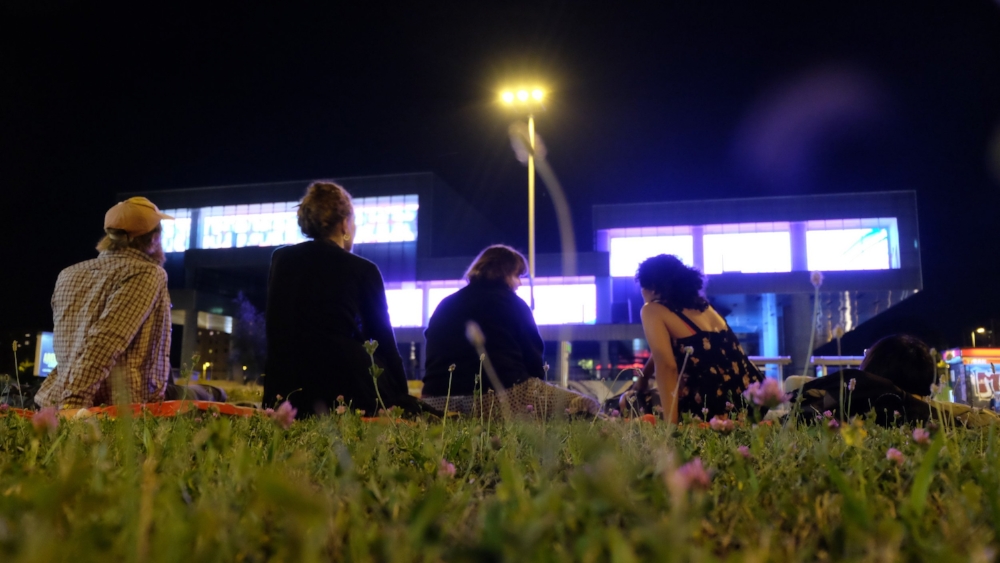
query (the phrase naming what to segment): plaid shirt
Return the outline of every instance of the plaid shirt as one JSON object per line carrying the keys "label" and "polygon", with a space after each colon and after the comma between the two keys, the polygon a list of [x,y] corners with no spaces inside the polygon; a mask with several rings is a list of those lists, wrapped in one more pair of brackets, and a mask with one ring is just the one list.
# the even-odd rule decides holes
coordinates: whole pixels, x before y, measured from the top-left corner
{"label": "plaid shirt", "polygon": [[111,385],[116,377],[108,378],[113,368],[122,372],[132,403],[162,400],[170,372],[169,354],[171,335],[170,302],[165,271],[154,259],[135,249],[101,252],[98,258],[76,264],[60,272],[52,299],[54,323],[54,350],[58,363],[34,398],[37,405],[64,408],[83,408],[112,403]]}

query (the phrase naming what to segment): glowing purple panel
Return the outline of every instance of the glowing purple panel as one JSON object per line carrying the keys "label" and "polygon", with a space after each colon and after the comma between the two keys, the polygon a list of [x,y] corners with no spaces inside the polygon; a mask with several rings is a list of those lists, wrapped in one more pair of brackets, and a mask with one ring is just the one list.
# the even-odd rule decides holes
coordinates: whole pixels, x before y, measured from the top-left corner
{"label": "glowing purple panel", "polygon": [[392,327],[418,327],[423,325],[423,290],[415,288],[405,288],[403,289],[386,289],[385,291]]}
{"label": "glowing purple panel", "polygon": [[[535,299],[534,317],[537,325],[578,324],[594,324],[596,320],[596,284],[554,284],[552,285],[536,285],[534,289]],[[524,284],[517,291],[517,295],[523,300],[530,305],[530,291],[529,286]]]}
{"label": "glowing purple panel", "polygon": [[813,230],[806,232],[807,261],[809,270],[830,271],[863,270],[879,270],[890,269],[890,254],[889,233],[886,228],[856,228],[858,229]]}
{"label": "glowing purple panel", "polygon": [[610,264],[610,275],[616,277],[630,277],[634,276],[639,264],[647,258],[661,254],[674,254],[683,262],[688,265],[693,265],[693,237],[689,235],[673,235],[671,236],[652,236],[618,237],[611,238],[609,242]]}
{"label": "glowing purple panel", "polygon": [[791,253],[790,236],[788,232],[735,232],[729,233],[704,235],[704,274],[718,274],[726,272],[755,273],[791,272]]}

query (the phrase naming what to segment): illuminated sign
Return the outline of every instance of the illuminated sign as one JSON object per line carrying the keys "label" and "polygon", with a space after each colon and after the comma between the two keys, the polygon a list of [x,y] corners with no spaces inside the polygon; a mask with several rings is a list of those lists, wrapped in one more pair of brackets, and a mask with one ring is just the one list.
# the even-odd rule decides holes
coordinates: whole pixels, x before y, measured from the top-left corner
{"label": "illuminated sign", "polygon": [[[595,324],[597,316],[597,294],[594,277],[572,278],[535,278],[535,309],[533,313],[537,325],[575,324]],[[427,319],[431,316],[443,300],[465,286],[465,282],[460,280],[417,281],[414,288],[387,288],[386,293],[391,321],[394,327],[412,327],[423,326],[423,293],[427,292]],[[521,299],[530,304],[530,287],[525,283],[515,292]]]}
{"label": "illuminated sign", "polygon": [[630,227],[604,230],[610,259],[610,274],[615,277],[632,277],[639,264],[648,257],[660,254],[673,254],[689,265],[699,265],[705,274],[738,273],[779,273],[792,271],[793,255],[792,233],[805,237],[796,251],[796,263],[808,264],[806,269],[812,271],[879,270],[900,268],[897,218],[883,217],[782,222],[739,223],[703,225]]}
{"label": "illuminated sign", "polygon": [[[208,249],[275,246],[298,243],[307,240],[298,226],[297,215],[298,201],[260,204],[210,207],[197,209],[199,239],[195,248]],[[357,198],[353,200],[357,230],[354,244],[406,242],[417,241],[418,195],[412,194],[383,197]],[[161,240],[165,252],[183,252],[191,247],[193,209],[174,209],[163,211],[176,219],[164,222]]]}
{"label": "illuminated sign", "polygon": [[391,323],[393,327],[419,327],[423,325],[423,290],[415,288],[402,288],[400,289],[386,289],[385,291]]}
{"label": "illuminated sign", "polygon": [[809,271],[882,270],[890,268],[890,250],[888,229],[883,228],[812,230],[806,232],[806,241]]}
{"label": "illuminated sign", "polygon": [[662,254],[671,254],[676,256],[683,262],[689,266],[693,265],[693,243],[694,237],[689,235],[665,236],[612,237],[609,241],[610,263],[610,275],[617,277],[631,277],[635,275],[638,265],[648,258]]}
{"label": "illuminated sign", "polygon": [[743,232],[712,234],[705,234],[703,238],[704,250],[704,274],[718,274],[726,272],[754,273],[791,272],[791,249],[789,232],[785,232]]}

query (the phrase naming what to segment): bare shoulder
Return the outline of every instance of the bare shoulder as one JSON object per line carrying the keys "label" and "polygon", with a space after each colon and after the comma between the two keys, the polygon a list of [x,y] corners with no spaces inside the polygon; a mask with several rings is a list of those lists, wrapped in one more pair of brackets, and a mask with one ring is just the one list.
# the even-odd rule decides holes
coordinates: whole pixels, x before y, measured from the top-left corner
{"label": "bare shoulder", "polygon": [[640,311],[641,318],[658,319],[665,319],[670,312],[664,305],[656,302],[647,302],[642,307]]}

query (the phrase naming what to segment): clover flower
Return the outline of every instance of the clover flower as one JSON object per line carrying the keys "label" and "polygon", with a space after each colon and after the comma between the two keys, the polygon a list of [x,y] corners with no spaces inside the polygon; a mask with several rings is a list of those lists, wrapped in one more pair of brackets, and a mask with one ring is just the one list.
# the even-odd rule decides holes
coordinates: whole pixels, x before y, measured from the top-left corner
{"label": "clover flower", "polygon": [[928,430],[921,428],[915,428],[912,434],[912,437],[915,443],[922,445],[927,445],[930,441],[930,434]]}
{"label": "clover flower", "polygon": [[856,380],[855,378],[851,378],[848,383],[847,387],[849,392],[853,392],[855,390],[856,386]]}
{"label": "clover flower", "polygon": [[335,411],[338,415],[342,415],[346,413],[347,409],[345,405],[338,405],[340,406],[336,407]]}
{"label": "clover flower", "polygon": [[619,418],[621,414],[619,410],[617,409],[613,409],[610,414],[611,418]]}
{"label": "clover flower", "polygon": [[822,413],[823,417],[828,419],[833,418],[833,414],[831,410],[827,410]]}
{"label": "clover flower", "polygon": [[294,421],[297,413],[297,410],[288,401],[284,401],[276,410],[268,409],[265,411],[265,415],[272,419],[276,423],[284,429],[288,429]]}
{"label": "clover flower", "polygon": [[534,413],[534,407],[532,404],[528,404],[525,408],[527,413]]}
{"label": "clover flower", "polygon": [[738,453],[745,459],[748,459],[752,457],[751,451],[749,447],[745,445],[742,445],[737,448]]}
{"label": "clover flower", "polygon": [[699,489],[700,490],[706,490],[710,487],[711,481],[711,476],[705,469],[699,456],[694,459],[678,468],[671,476],[671,481],[678,489],[685,490]]}
{"label": "clover flower", "polygon": [[450,463],[446,460],[442,458],[439,464],[438,471],[438,475],[443,477],[454,478],[456,471],[454,464]]}
{"label": "clover flower", "polygon": [[733,421],[729,419],[723,419],[716,416],[709,421],[709,425],[712,430],[722,433],[728,433],[733,431],[735,426]]}
{"label": "clover flower", "polygon": [[824,276],[822,272],[818,271],[813,271],[810,275],[810,281],[814,288],[819,289],[822,285]]}
{"label": "clover flower", "polygon": [[345,399],[343,395],[338,395],[336,398],[336,402],[339,403],[344,403]]}
{"label": "clover flower", "polygon": [[54,407],[46,407],[35,413],[31,420],[32,425],[37,433],[40,434],[47,432],[53,435],[59,426],[58,410]]}
{"label": "clover flower", "polygon": [[839,422],[835,419],[832,418],[828,420],[827,425],[828,428],[834,430],[838,429],[840,426]]}
{"label": "clover flower", "polygon": [[905,457],[903,453],[899,450],[895,448],[889,448],[886,453],[886,458],[890,461],[895,463],[899,466],[903,465],[905,461]]}
{"label": "clover flower", "polygon": [[708,413],[709,415],[709,410],[706,406],[705,408],[702,408],[701,412],[703,413],[701,414],[707,418]]}
{"label": "clover flower", "polygon": [[725,405],[725,409],[728,413],[728,411],[732,411],[735,407],[735,406],[732,402],[726,401]]}
{"label": "clover flower", "polygon": [[752,402],[756,405],[768,408],[773,408],[787,401],[789,396],[784,393],[779,382],[774,379],[767,378],[763,383],[757,382],[751,383],[743,394],[744,398]]}
{"label": "clover flower", "polygon": [[8,412],[10,408],[9,405],[5,404],[0,404],[0,413],[4,413]]}

